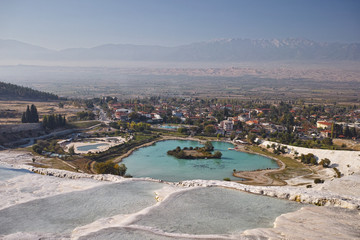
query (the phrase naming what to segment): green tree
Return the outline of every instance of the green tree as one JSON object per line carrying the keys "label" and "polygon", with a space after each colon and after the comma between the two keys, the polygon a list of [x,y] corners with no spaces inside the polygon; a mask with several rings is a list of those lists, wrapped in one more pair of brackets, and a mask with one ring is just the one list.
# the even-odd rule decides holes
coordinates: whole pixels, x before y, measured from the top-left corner
{"label": "green tree", "polygon": [[233,140],[236,136],[235,132],[232,132],[230,135],[230,139]]}
{"label": "green tree", "polygon": [[210,141],[207,141],[204,146],[205,151],[211,151],[215,148],[214,147]]}
{"label": "green tree", "polygon": [[36,106],[33,104],[31,106],[30,113],[31,117],[31,121],[32,123],[36,123],[39,122],[39,118]]}
{"label": "green tree", "polygon": [[118,174],[118,175],[123,176],[126,174],[127,168],[125,165],[126,164],[120,163],[122,164],[118,164],[114,167],[117,168]]}
{"label": "green tree", "polygon": [[39,119],[37,110],[34,104],[32,104],[30,109],[29,105],[27,105],[27,107],[26,111],[22,114],[22,118],[21,119],[22,123],[35,123],[39,122]]}
{"label": "green tree", "polygon": [[331,162],[330,161],[328,158],[325,158],[323,159],[318,163],[324,167],[327,167],[325,168],[329,167]]}
{"label": "green tree", "polygon": [[204,133],[208,135],[212,135],[212,134],[216,133],[216,129],[215,129],[214,125],[211,124],[207,125],[204,129]]}
{"label": "green tree", "polygon": [[32,146],[32,150],[37,153],[40,154],[42,153],[43,149],[44,148],[40,145],[38,144],[36,144]]}
{"label": "green tree", "polygon": [[251,133],[249,133],[247,139],[252,143],[254,143],[256,138],[256,135]]}
{"label": "green tree", "polygon": [[75,154],[74,145],[72,145],[68,150],[68,151],[70,155],[74,155]]}
{"label": "green tree", "polygon": [[111,161],[103,162],[102,162],[95,164],[95,169],[97,173],[102,174],[109,174],[118,175],[122,176],[125,175],[127,169],[125,165],[126,164],[120,164],[120,165],[115,163],[110,160]]}
{"label": "green tree", "polygon": [[30,109],[28,104],[27,107],[25,114],[25,123],[30,123],[32,120]]}
{"label": "green tree", "polygon": [[23,112],[21,120],[22,123],[26,123],[26,116],[25,112]]}
{"label": "green tree", "polygon": [[333,145],[333,142],[331,138],[324,138],[322,141],[323,144],[326,145],[330,146]]}
{"label": "green tree", "polygon": [[131,122],[132,121],[137,121],[140,117],[138,113],[136,112],[131,112],[128,116]]}
{"label": "green tree", "polygon": [[222,157],[222,153],[219,151],[215,151],[213,155],[215,159],[216,158],[220,158],[219,159]]}
{"label": "green tree", "polygon": [[63,108],[64,107],[64,103],[63,102],[59,102],[58,105],[59,108]]}
{"label": "green tree", "polygon": [[179,127],[177,131],[182,134],[186,134],[187,132],[187,128],[183,127],[180,127],[180,129]]}
{"label": "green tree", "polygon": [[60,114],[57,115],[53,114],[51,115],[45,115],[44,114],[42,123],[44,127],[44,128],[52,130],[53,129],[65,126],[66,124],[66,119],[64,115],[64,117]]}

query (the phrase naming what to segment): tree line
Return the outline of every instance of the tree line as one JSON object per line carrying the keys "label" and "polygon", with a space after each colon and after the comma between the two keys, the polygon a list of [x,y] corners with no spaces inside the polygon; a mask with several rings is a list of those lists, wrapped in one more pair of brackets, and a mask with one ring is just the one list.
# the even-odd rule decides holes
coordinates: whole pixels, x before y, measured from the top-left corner
{"label": "tree line", "polygon": [[57,128],[62,127],[66,125],[66,118],[60,114],[53,114],[49,115],[45,115],[43,118],[43,127],[46,129],[52,129],[50,130]]}
{"label": "tree line", "polygon": [[11,98],[12,99],[29,99],[50,100],[58,100],[59,98],[57,95],[50,93],[40,91],[36,90],[26,87],[24,87],[13,84],[2,82],[0,82],[0,99],[7,99]]}

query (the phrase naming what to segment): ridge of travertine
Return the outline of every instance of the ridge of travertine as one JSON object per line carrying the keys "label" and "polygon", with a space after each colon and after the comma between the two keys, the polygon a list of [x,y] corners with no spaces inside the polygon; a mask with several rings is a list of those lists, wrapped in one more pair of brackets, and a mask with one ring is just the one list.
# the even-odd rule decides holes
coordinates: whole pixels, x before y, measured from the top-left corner
{"label": "ridge of travertine", "polygon": [[99,181],[119,182],[126,181],[145,181],[160,182],[176,186],[187,187],[224,187],[261,195],[294,201],[322,206],[333,206],[351,209],[356,209],[360,210],[360,196],[340,195],[327,190],[320,190],[317,188],[308,188],[297,186],[257,186],[247,185],[236,182],[232,182],[216,180],[189,180],[178,182],[167,182],[162,180],[149,178],[124,178],[124,177],[107,174],[93,174],[70,172],[65,170],[61,170],[48,168],[38,168],[27,165],[12,165],[12,167],[23,168],[39,174],[62,178],[77,179],[85,178],[92,179]]}

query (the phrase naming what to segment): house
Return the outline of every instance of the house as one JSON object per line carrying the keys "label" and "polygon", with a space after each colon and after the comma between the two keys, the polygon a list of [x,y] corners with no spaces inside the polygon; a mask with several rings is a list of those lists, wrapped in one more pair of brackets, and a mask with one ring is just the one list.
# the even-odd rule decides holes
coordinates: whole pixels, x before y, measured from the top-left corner
{"label": "house", "polygon": [[179,118],[183,117],[183,113],[178,111],[172,111],[172,115],[175,117],[179,117]]}
{"label": "house", "polygon": [[331,137],[331,131],[329,130],[323,130],[321,131],[320,132],[320,137],[326,138]]}
{"label": "house", "polygon": [[248,121],[249,120],[249,116],[246,114],[242,114],[244,115],[239,115],[238,118],[239,121],[244,122]]}
{"label": "house", "polygon": [[317,124],[317,128],[328,129],[330,129],[332,125],[332,123],[330,122],[322,121],[318,121]]}
{"label": "house", "polygon": [[220,126],[223,130],[224,128],[224,131],[232,131],[234,126],[233,122],[230,120],[224,120],[220,122]]}
{"label": "house", "polygon": [[258,120],[248,120],[250,121],[246,121],[246,124],[250,126],[255,125],[253,124],[258,124],[259,123]]}
{"label": "house", "polygon": [[154,113],[151,113],[151,119],[153,123],[159,123],[163,122],[163,118],[158,114]]}

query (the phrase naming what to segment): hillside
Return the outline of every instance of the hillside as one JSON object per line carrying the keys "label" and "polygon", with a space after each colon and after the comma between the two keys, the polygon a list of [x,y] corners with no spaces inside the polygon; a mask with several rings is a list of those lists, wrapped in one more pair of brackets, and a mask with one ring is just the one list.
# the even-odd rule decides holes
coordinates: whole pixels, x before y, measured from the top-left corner
{"label": "hillside", "polygon": [[13,84],[2,82],[0,82],[0,100],[58,100],[59,98],[57,95],[32,89],[27,87],[24,87]]}

